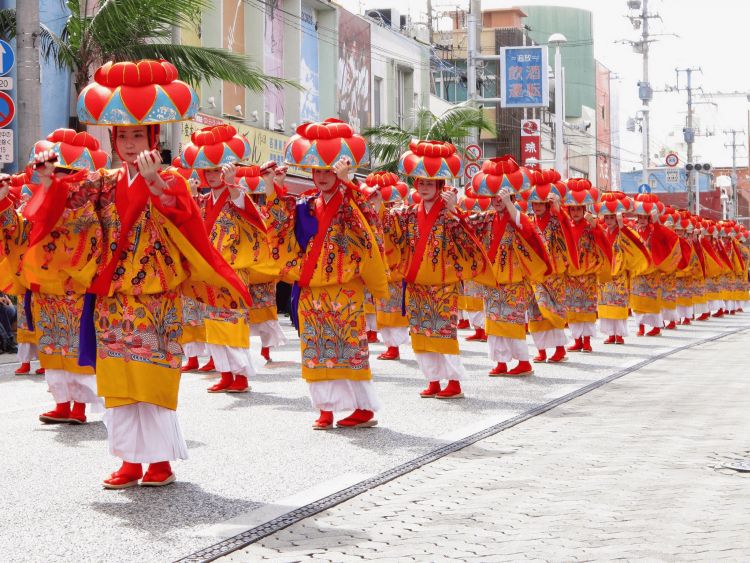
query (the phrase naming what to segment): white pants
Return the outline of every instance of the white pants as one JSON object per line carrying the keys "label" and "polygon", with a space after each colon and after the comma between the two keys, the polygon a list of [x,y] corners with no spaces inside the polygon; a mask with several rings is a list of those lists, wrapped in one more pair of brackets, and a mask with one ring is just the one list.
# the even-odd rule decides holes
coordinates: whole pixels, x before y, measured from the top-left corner
{"label": "white pants", "polygon": [[563,329],[553,329],[545,331],[533,332],[531,334],[537,349],[542,350],[549,348],[555,348],[559,346],[565,346],[567,343],[567,337]]}
{"label": "white pants", "polygon": [[345,411],[358,409],[376,411],[380,409],[381,405],[375,391],[373,380],[360,381],[341,379],[343,380],[319,381],[309,383],[309,389],[312,405],[314,409],[326,411]]}
{"label": "white pants", "polygon": [[18,349],[17,354],[18,360],[22,363],[28,363],[38,358],[37,349],[37,345],[32,343],[19,343],[17,347]]}
{"label": "white pants", "polygon": [[595,322],[572,322],[568,324],[571,331],[572,338],[576,339],[581,338],[586,336],[591,337],[596,336],[596,327]]}
{"label": "white pants", "polygon": [[665,309],[667,308],[661,310],[662,317],[665,322],[673,322],[671,321],[678,322],[680,319],[679,314],[677,308],[673,309]]}
{"label": "white pants", "polygon": [[90,375],[76,374],[65,370],[49,369],[45,369],[45,379],[48,385],[48,390],[52,395],[55,403],[67,403],[72,401],[82,403],[86,403],[91,405],[90,413],[99,413],[104,412],[104,402],[102,398],[97,395],[96,379],[95,375]]}
{"label": "white pants", "polygon": [[466,314],[471,326],[476,329],[485,329],[485,315],[484,311],[467,311]]}
{"label": "white pants", "polygon": [[685,319],[683,318],[691,319],[693,315],[693,305],[688,306],[678,305],[677,308],[677,314],[680,319]]}
{"label": "white pants", "polygon": [[182,345],[183,351],[185,356],[189,357],[193,357],[208,356],[209,354],[207,349],[207,345],[203,342],[189,342]]}
{"label": "white pants", "polygon": [[731,300],[727,300],[726,303],[726,308],[730,310],[736,310],[737,307],[736,302],[737,301]]}
{"label": "white pants", "polygon": [[377,327],[376,314],[368,313],[365,315],[366,323],[366,331],[377,331]]}
{"label": "white pants", "polygon": [[600,331],[604,334],[610,336],[612,335],[624,337],[628,335],[627,319],[614,319],[600,318]]}
{"label": "white pants", "polygon": [[207,350],[210,355],[213,359],[215,368],[219,373],[229,372],[238,375],[243,375],[247,377],[254,377],[256,373],[252,360],[249,347],[245,348],[211,344],[206,344]]}
{"label": "white pants", "polygon": [[663,318],[661,313],[655,314],[647,313],[649,314],[643,314],[635,313],[634,316],[636,324],[641,325],[641,324],[648,325],[654,327],[661,328],[663,325]]}
{"label": "white pants", "polygon": [[708,302],[709,308],[712,311],[717,311],[724,308],[725,304],[724,300],[711,300]]}
{"label": "white pants", "polygon": [[708,303],[698,303],[693,306],[695,315],[699,316],[710,312],[709,306]]}
{"label": "white pants", "polygon": [[489,359],[494,362],[508,363],[515,359],[519,361],[529,361],[528,345],[525,339],[516,339],[492,335],[488,335]]}
{"label": "white pants", "polygon": [[409,327],[381,327],[380,331],[384,344],[388,347],[397,347],[409,343]]}
{"label": "white pants", "polygon": [[147,403],[138,402],[133,404],[107,409],[103,419],[108,430],[109,450],[111,454],[131,463],[153,463],[188,458],[187,446],[182,434],[176,412],[167,408]]}
{"label": "white pants", "polygon": [[466,378],[466,373],[459,355],[443,354],[432,352],[415,354],[418,365],[423,374],[428,381],[440,381],[441,379],[454,380],[462,380]]}
{"label": "white pants", "polygon": [[251,335],[256,334],[260,336],[262,347],[279,347],[284,345],[287,343],[287,339],[277,319],[273,319],[250,325],[250,329]]}

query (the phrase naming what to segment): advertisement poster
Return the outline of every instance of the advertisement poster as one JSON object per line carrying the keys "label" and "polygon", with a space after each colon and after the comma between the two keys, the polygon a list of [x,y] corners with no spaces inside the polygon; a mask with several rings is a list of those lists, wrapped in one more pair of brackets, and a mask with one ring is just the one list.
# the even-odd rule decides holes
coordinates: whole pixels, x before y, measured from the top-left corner
{"label": "advertisement poster", "polygon": [[301,30],[301,40],[300,83],[303,89],[300,93],[300,122],[315,121],[320,121],[319,90],[318,38],[315,26],[314,10],[309,6],[302,3]]}
{"label": "advertisement poster", "polygon": [[[283,77],[283,14],[280,9],[281,0],[268,0],[265,6],[264,39],[265,50],[264,55],[264,71],[268,76]],[[264,110],[274,115],[275,120],[284,120],[284,89],[266,88],[264,96]]]}
{"label": "advertisement poster", "polygon": [[521,149],[521,164],[531,169],[540,169],[539,164],[528,164],[527,161],[529,158],[540,159],[541,135],[541,121],[536,119],[526,119],[521,121],[520,143]]}
{"label": "advertisement poster", "polygon": [[370,126],[370,80],[371,66],[370,49],[371,45],[370,24],[366,21],[340,8],[339,13],[338,89],[339,97],[339,118],[348,123],[358,132]]}
{"label": "advertisement poster", "polygon": [[547,46],[534,46],[532,47],[501,47],[500,71],[501,69],[502,101],[501,106],[506,108],[521,107],[545,107],[549,105],[549,91],[547,67]]}

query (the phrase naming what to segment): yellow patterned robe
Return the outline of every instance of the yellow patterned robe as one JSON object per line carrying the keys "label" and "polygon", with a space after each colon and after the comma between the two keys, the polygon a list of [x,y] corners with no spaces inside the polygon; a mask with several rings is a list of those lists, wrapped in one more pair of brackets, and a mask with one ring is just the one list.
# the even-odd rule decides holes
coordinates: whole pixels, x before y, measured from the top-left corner
{"label": "yellow patterned robe", "polygon": [[[276,190],[267,200],[272,250],[272,255],[280,267],[281,280],[300,285],[298,312],[302,365],[302,377],[309,382],[347,379],[352,380],[370,380],[369,353],[366,334],[364,310],[364,288],[368,288],[375,298],[388,297],[388,283],[385,261],[377,238],[366,215],[370,210],[362,209],[351,186],[342,187],[327,204],[321,197],[302,198],[298,203],[294,198]],[[317,217],[319,212],[318,224],[321,234],[319,238],[311,235],[304,245],[298,237],[297,223],[301,221],[298,214]],[[331,217],[327,227],[320,222],[321,217]],[[319,247],[319,255],[314,256],[315,247]],[[307,265],[311,255],[316,259]]]}
{"label": "yellow patterned robe", "polygon": [[6,198],[0,205],[3,210],[0,216],[0,226],[2,230],[2,246],[0,254],[0,292],[17,296],[17,343],[37,344],[37,334],[28,324],[24,301],[24,295],[29,288],[25,279],[22,275],[22,258],[28,246],[28,240],[30,225],[19,216],[20,210],[16,211],[10,198]]}
{"label": "yellow patterned robe", "polygon": [[385,257],[389,272],[388,291],[388,297],[375,300],[377,323],[379,327],[409,327],[409,318],[403,314],[403,303],[404,295],[402,267],[402,255],[400,247],[394,243],[393,233],[396,228],[394,215],[389,213],[384,206],[380,214],[382,226]]}
{"label": "yellow patterned robe", "polygon": [[624,226],[608,237],[612,245],[612,258],[608,268],[602,268],[599,272],[598,316],[605,319],[622,320],[627,319],[629,311],[630,291],[630,282],[633,277],[640,275],[648,269],[650,261],[650,256],[640,236],[630,227]]}
{"label": "yellow patterned robe", "polygon": [[[652,259],[647,269],[640,274],[633,277],[631,285],[630,305],[634,312],[645,314],[659,314],[662,308],[662,287],[665,276],[675,272],[682,257],[682,251],[676,235],[665,227],[651,224],[644,230],[639,229],[638,233],[651,253]],[[658,239],[668,232],[673,234],[674,242],[668,243]]]}
{"label": "yellow patterned robe", "polygon": [[597,317],[598,303],[598,274],[609,266],[609,260],[607,255],[602,249],[604,234],[602,228],[597,225],[593,227],[588,224],[584,218],[573,224],[573,231],[577,246],[578,264],[569,263],[566,293],[567,317],[568,323],[594,323]]}

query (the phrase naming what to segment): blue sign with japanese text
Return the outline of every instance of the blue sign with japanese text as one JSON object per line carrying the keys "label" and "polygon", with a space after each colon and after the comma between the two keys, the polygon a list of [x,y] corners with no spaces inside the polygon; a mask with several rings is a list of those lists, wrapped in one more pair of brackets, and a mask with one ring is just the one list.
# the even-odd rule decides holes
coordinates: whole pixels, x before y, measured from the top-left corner
{"label": "blue sign with japanese text", "polygon": [[507,47],[501,48],[500,70],[502,90],[502,100],[501,107],[509,108],[518,107],[544,107],[549,105],[548,74],[547,66],[548,56],[547,46],[533,46],[531,47]]}

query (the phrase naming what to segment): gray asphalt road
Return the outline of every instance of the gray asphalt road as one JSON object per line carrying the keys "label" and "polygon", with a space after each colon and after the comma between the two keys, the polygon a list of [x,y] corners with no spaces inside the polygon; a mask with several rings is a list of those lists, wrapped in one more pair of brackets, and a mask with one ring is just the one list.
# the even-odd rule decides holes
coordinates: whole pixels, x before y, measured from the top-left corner
{"label": "gray asphalt road", "polygon": [[[0,523],[0,547],[7,560],[60,561],[167,561],[190,553],[238,531],[220,524],[299,493],[306,497],[347,485],[361,477],[376,474],[440,446],[550,400],[656,354],[750,324],[750,313],[680,328],[659,338],[627,338],[627,346],[603,346],[600,338],[595,339],[595,354],[574,354],[566,364],[536,365],[537,374],[525,380],[490,379],[485,373],[491,367],[484,344],[462,342],[464,364],[470,374],[464,401],[421,400],[417,395],[425,384],[411,352],[403,349],[401,362],[372,361],[375,377],[385,407],[378,415],[380,426],[372,430],[315,432],[308,428],[315,415],[310,408],[305,384],[299,377],[297,340],[273,354],[276,361],[261,368],[248,395],[209,395],[205,390],[216,377],[188,373],[182,379],[180,415],[191,458],[175,465],[178,483],[164,489],[149,490],[103,491],[100,481],[120,464],[107,453],[105,428],[99,420],[82,427],[41,425],[36,416],[53,405],[41,376],[12,376],[15,364],[0,365],[0,408],[4,429],[0,437],[3,454]],[[674,360],[674,370],[659,377],[679,377],[679,370],[690,368]],[[373,354],[381,353],[383,345],[373,345]]]}

